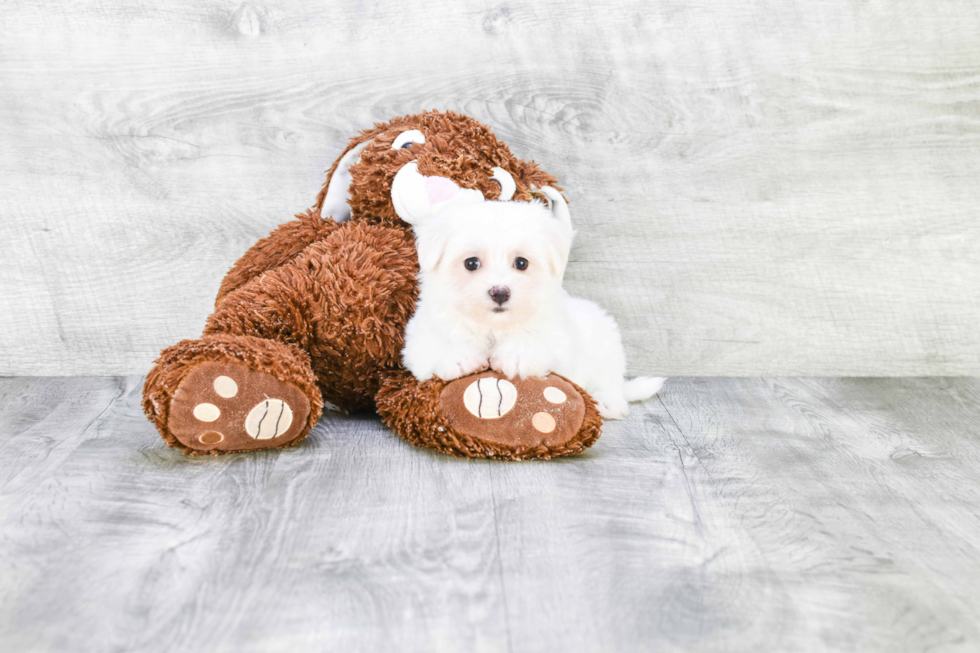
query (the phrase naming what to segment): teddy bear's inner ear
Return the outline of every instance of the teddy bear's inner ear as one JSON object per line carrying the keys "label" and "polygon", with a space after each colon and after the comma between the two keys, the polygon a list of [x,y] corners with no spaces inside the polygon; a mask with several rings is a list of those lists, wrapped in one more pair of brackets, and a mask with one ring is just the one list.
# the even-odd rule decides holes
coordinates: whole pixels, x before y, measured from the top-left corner
{"label": "teddy bear's inner ear", "polygon": [[533,189],[530,194],[544,199],[551,211],[553,216],[561,223],[571,231],[572,225],[567,203],[562,194],[556,189],[550,186],[546,186],[539,189]]}
{"label": "teddy bear's inner ear", "polygon": [[375,139],[369,139],[353,148],[344,155],[339,162],[336,169],[331,177],[320,213],[321,217],[331,217],[337,222],[343,222],[350,218],[351,212],[349,204],[350,196],[350,187],[352,180],[350,168],[359,159],[360,153]]}
{"label": "teddy bear's inner ear", "polygon": [[494,167],[492,170],[494,174],[491,179],[497,182],[501,188],[500,194],[497,201],[508,201],[512,199],[516,191],[516,183],[511,173],[501,167]]}

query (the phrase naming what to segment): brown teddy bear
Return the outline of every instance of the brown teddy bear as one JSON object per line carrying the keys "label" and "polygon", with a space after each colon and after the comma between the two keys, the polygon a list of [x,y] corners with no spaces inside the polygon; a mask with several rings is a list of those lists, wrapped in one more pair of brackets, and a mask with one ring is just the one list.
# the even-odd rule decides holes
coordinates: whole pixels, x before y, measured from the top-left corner
{"label": "brown teddy bear", "polygon": [[482,123],[458,113],[433,111],[402,117],[359,133],[333,165],[313,208],[256,243],[225,276],[201,339],[185,340],[164,350],[144,383],[143,409],[169,446],[194,454],[215,454],[291,446],[303,438],[318,421],[325,402],[345,413],[374,407],[391,429],[413,444],[461,456],[513,459],[546,458],[578,454],[599,438],[601,419],[591,398],[580,387],[555,374],[542,379],[508,379],[490,370],[447,383],[436,378],[419,382],[403,368],[400,358],[406,324],[416,304],[418,263],[411,225],[450,202],[482,195],[480,199],[529,201],[537,188],[556,185],[556,179],[533,163],[518,159]]}

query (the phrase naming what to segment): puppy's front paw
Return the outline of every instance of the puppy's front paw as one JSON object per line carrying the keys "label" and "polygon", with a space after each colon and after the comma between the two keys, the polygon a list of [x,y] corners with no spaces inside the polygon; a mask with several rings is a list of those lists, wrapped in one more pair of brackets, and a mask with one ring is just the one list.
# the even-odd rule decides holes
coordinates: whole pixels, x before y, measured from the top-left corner
{"label": "puppy's front paw", "polygon": [[630,409],[628,402],[621,396],[600,393],[595,395],[596,407],[601,416],[605,419],[612,420],[624,419],[629,415]]}
{"label": "puppy's front paw", "polygon": [[477,352],[468,352],[453,356],[448,356],[436,366],[435,375],[445,381],[451,381],[470,374],[488,369],[489,363],[486,357]]}
{"label": "puppy's front paw", "polygon": [[530,356],[524,356],[505,353],[495,353],[490,360],[490,367],[494,370],[502,373],[509,378],[516,378],[545,377],[551,372],[551,366],[544,361]]}

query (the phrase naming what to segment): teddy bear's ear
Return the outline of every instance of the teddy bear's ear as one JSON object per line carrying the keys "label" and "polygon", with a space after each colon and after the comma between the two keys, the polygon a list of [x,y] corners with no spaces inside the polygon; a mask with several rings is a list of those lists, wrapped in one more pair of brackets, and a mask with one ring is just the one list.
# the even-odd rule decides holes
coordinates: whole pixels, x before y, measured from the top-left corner
{"label": "teddy bear's ear", "polygon": [[570,215],[566,201],[561,193],[556,189],[550,186],[546,186],[532,191],[532,195],[543,196],[555,218],[556,218],[571,231],[572,225]]}
{"label": "teddy bear's ear", "polygon": [[375,139],[369,139],[355,146],[343,155],[330,179],[320,212],[321,217],[331,217],[337,222],[345,222],[351,214],[349,203],[350,197],[350,187],[352,180],[350,168],[358,159],[362,150]]}

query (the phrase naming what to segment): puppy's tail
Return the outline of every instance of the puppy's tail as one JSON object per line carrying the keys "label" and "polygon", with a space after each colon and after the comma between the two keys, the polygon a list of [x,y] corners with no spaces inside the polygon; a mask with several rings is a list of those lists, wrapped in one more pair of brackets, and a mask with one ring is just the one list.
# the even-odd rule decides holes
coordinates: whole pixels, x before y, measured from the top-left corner
{"label": "puppy's tail", "polygon": [[666,379],[663,377],[637,377],[626,382],[624,388],[624,397],[628,402],[641,401],[649,398],[655,395],[662,387]]}

